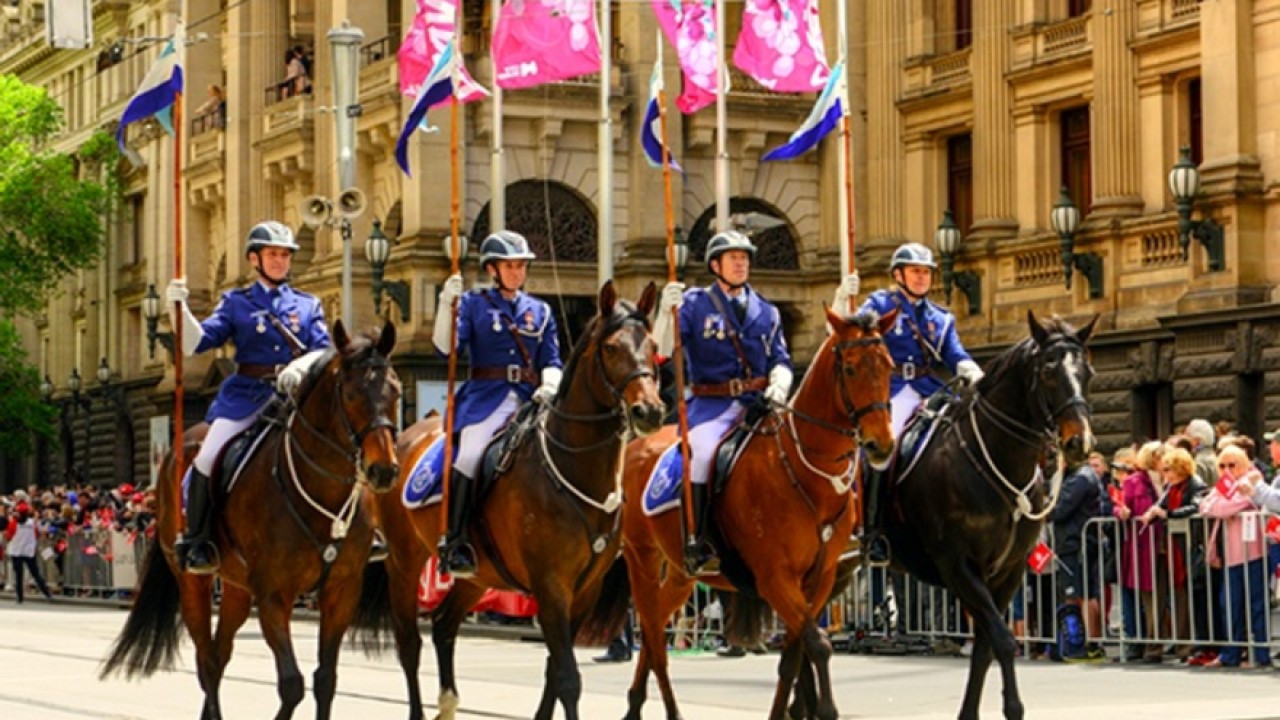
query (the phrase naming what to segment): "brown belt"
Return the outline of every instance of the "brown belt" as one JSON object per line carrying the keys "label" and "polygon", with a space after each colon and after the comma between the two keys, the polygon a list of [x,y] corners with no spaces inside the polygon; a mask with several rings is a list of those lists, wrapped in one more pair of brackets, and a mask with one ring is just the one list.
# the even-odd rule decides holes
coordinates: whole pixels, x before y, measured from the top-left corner
{"label": "brown belt", "polygon": [[515,384],[522,383],[537,384],[537,376],[533,370],[519,366],[511,365],[510,366],[488,367],[475,367],[471,369],[470,376],[471,380],[503,380]]}
{"label": "brown belt", "polygon": [[272,378],[277,374],[278,366],[265,364],[258,364],[242,363],[237,366],[236,374],[259,380],[264,380]]}
{"label": "brown belt", "polygon": [[758,392],[763,390],[769,385],[766,377],[757,377],[749,380],[744,380],[736,378],[724,383],[714,384],[696,384],[692,386],[692,391],[695,396],[704,397],[736,397],[751,392]]}

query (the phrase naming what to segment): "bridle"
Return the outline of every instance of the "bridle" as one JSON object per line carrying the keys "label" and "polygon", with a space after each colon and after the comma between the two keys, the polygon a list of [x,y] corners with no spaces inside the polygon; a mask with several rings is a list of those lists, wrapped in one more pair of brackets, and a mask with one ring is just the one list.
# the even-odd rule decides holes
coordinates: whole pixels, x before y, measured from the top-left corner
{"label": "bridle", "polygon": [[839,389],[839,397],[843,411],[849,421],[850,427],[842,427],[798,410],[788,404],[782,407],[786,412],[806,422],[846,437],[852,438],[860,444],[861,440],[860,422],[863,417],[878,410],[889,411],[891,407],[889,403],[884,401],[876,401],[860,406],[853,401],[843,380],[844,375],[856,375],[857,369],[845,362],[843,354],[846,349],[880,346],[884,345],[883,337],[879,335],[868,335],[852,340],[842,340],[833,344],[832,349],[835,359],[833,366],[835,384]]}
{"label": "bridle", "polygon": [[[617,434],[621,435],[623,430],[632,431],[631,419],[625,408],[625,390],[636,380],[656,377],[653,367],[637,366],[616,382],[611,380],[603,360],[604,350],[603,339],[607,339],[630,323],[639,323],[648,333],[650,326],[648,318],[637,311],[612,322],[599,332],[600,340],[595,341],[593,360],[598,377],[608,391],[611,400],[602,404],[611,408],[608,412],[589,414],[570,413],[557,407],[555,403],[547,403],[546,408],[548,413],[562,420],[585,424],[599,423],[610,420],[625,419],[625,423]],[[552,442],[559,448],[571,453],[583,452],[598,448],[614,438],[610,436],[592,445],[576,448],[564,445],[552,437]]]}

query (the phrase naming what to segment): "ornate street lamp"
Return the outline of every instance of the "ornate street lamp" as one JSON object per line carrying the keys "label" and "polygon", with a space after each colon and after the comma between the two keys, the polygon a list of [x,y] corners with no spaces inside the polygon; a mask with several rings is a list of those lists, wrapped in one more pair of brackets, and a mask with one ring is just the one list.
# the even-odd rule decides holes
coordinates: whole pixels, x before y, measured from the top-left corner
{"label": "ornate street lamp", "polygon": [[402,323],[410,321],[410,290],[407,281],[384,281],[385,268],[391,249],[391,242],[383,232],[380,221],[374,220],[373,228],[364,245],[365,256],[372,269],[372,289],[375,305],[375,313],[381,315],[381,300],[384,291],[399,306]]}
{"label": "ornate street lamp", "polygon": [[1225,242],[1223,227],[1209,217],[1192,221],[1191,216],[1195,199],[1200,190],[1201,178],[1197,168],[1191,159],[1189,146],[1183,146],[1180,151],[1180,157],[1169,172],[1168,183],[1174,198],[1178,216],[1179,242],[1182,249],[1184,260],[1188,258],[1191,237],[1196,238],[1204,247],[1208,256],[1208,271],[1219,271],[1224,268]]}
{"label": "ornate street lamp", "polygon": [[46,374],[43,380],[40,384],[39,388],[42,399],[46,402],[51,402],[55,387],[48,374]]}
{"label": "ornate street lamp", "polygon": [[955,223],[951,209],[945,209],[941,222],[935,232],[935,243],[941,255],[943,288],[947,303],[950,304],[951,293],[953,282],[969,300],[969,315],[981,314],[981,277],[975,273],[968,271],[954,272],[955,257],[958,252],[962,237],[961,229]]}
{"label": "ornate street lamp", "polygon": [[148,289],[141,302],[141,308],[146,324],[149,354],[150,359],[154,359],[154,349],[157,341],[172,354],[175,350],[173,332],[157,332],[157,328],[160,314],[160,297],[156,292],[154,284],[149,284]]}
{"label": "ornate street lamp", "polygon": [[1102,297],[1104,289],[1103,281],[1103,260],[1097,253],[1075,253],[1074,248],[1075,236],[1079,229],[1081,221],[1081,211],[1074,205],[1067,188],[1063,186],[1060,191],[1060,198],[1051,211],[1050,217],[1052,228],[1059,236],[1066,288],[1071,288],[1073,270],[1077,270],[1086,278],[1089,285],[1089,299],[1097,299]]}

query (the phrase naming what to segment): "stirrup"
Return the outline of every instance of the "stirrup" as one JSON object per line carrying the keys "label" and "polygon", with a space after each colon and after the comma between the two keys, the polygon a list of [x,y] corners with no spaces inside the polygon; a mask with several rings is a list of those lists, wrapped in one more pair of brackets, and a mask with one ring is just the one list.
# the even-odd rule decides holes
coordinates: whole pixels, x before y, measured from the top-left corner
{"label": "stirrup", "polygon": [[691,577],[699,577],[717,575],[721,573],[721,560],[709,542],[703,540],[697,543],[686,546],[684,556],[685,573]]}
{"label": "stirrup", "polygon": [[376,563],[385,561],[389,554],[389,549],[380,530],[376,528],[373,531],[370,552],[367,563]]}
{"label": "stirrup", "polygon": [[872,567],[884,567],[890,564],[891,548],[888,538],[881,533],[868,533],[859,539],[865,551],[865,558]]}
{"label": "stirrup", "polygon": [[445,546],[440,554],[439,569],[439,574],[447,574],[457,579],[468,579],[474,577],[477,571],[477,562],[474,549],[468,542],[457,540]]}
{"label": "stirrup", "polygon": [[220,565],[217,548],[214,544],[207,541],[201,542],[188,542],[184,540],[178,543],[179,565],[184,572],[194,575],[211,575],[216,573]]}

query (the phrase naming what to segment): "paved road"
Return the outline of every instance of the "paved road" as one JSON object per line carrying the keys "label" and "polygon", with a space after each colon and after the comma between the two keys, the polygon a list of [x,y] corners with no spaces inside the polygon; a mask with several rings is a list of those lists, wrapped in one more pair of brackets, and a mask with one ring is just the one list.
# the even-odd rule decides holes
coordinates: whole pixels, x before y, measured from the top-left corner
{"label": "paved road", "polygon": [[[97,666],[126,615],[118,609],[29,602],[21,608],[8,601],[0,602],[0,718],[7,720],[166,720],[198,717],[199,694],[188,642],[184,647],[179,669],[136,682],[96,680]],[[1280,683],[1276,671],[1222,671],[1106,665],[1074,666],[1022,661],[1018,674],[1030,718],[1057,720],[1153,719],[1236,720],[1280,717]],[[838,655],[832,663],[841,718],[954,719],[968,666],[963,659],[931,657],[878,657]],[[540,696],[543,656],[540,644],[470,636],[460,641],[459,662],[464,718],[529,718]],[[726,659],[709,656],[674,658],[672,668],[684,716],[692,720],[758,720],[765,717],[772,692],[777,655]],[[391,656],[375,660],[344,651],[334,717],[366,720],[406,718],[402,677]],[[231,718],[271,718],[277,708],[271,655],[252,622],[242,631],[223,691],[224,709]],[[582,716],[589,720],[620,718],[633,665],[598,665],[589,660],[599,651],[580,649],[584,678]],[[309,682],[315,655],[314,626],[301,622],[295,626],[295,642]],[[984,717],[999,718],[999,677],[991,675],[984,705]],[[424,658],[422,680],[431,702],[435,699],[434,659]],[[652,686],[645,718],[664,718]],[[313,716],[310,695],[295,715],[302,720]]]}

